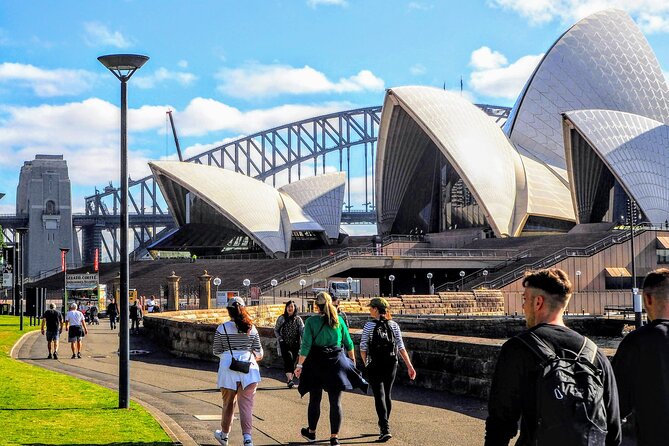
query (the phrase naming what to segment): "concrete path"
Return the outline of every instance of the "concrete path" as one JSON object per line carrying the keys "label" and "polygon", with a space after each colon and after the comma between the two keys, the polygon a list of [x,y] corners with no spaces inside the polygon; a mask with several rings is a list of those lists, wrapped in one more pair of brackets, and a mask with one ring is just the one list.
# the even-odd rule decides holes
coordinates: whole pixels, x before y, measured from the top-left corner
{"label": "concrete path", "polygon": [[[148,408],[176,441],[186,445],[217,445],[212,432],[220,426],[220,394],[215,386],[217,363],[175,357],[158,349],[146,337],[131,336],[131,350],[143,350],[147,353],[130,356],[131,398]],[[483,444],[485,403],[478,400],[458,397],[445,393],[410,387],[396,386],[393,396],[394,401],[391,424],[394,437],[389,444],[402,445],[434,445],[465,446]],[[104,321],[100,326],[92,326],[84,342],[83,359],[72,359],[69,344],[61,343],[59,360],[47,360],[46,342],[39,332],[29,334],[13,352],[17,359],[42,367],[82,378],[116,390],[118,383],[118,330],[111,331]],[[263,378],[255,399],[254,442],[255,446],[305,444],[298,432],[306,424],[307,398],[301,399],[296,389],[287,389],[279,370],[260,368]],[[359,393],[346,392],[343,397],[344,419],[340,435],[342,444],[373,444],[378,436],[373,398]],[[328,408],[325,397],[317,434],[321,444],[329,444]],[[242,444],[238,420],[234,420],[230,445]]]}

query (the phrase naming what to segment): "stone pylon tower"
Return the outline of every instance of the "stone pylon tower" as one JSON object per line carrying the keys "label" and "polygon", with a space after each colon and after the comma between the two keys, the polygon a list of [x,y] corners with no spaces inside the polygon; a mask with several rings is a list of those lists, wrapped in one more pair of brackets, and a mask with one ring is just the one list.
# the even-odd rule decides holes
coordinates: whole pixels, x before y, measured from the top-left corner
{"label": "stone pylon tower", "polygon": [[47,271],[57,272],[61,264],[61,248],[69,248],[68,265],[79,261],[78,245],[73,235],[71,199],[71,189],[67,164],[62,155],[36,155],[34,160],[25,162],[21,169],[17,190],[16,211],[17,216],[28,218],[28,233],[24,236],[25,277],[33,277]]}

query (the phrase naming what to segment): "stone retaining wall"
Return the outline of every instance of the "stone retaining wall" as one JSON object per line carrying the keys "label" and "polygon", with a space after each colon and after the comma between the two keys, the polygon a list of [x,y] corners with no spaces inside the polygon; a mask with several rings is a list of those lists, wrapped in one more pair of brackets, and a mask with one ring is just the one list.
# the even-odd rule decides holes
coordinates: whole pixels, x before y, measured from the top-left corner
{"label": "stone retaining wall", "polygon": [[[503,334],[511,336],[524,328],[523,319],[495,319],[447,320],[413,319],[397,317],[398,321],[403,328],[403,340],[418,374],[414,385],[435,390],[444,390],[457,394],[465,394],[487,400],[492,376],[500,348],[505,340]],[[211,310],[194,310],[148,315],[144,318],[145,330],[152,339],[175,355],[213,361],[218,361],[211,352],[215,330],[220,322],[227,319],[222,313]],[[282,368],[283,363],[277,351],[276,339],[272,328],[258,327],[265,355],[260,365],[266,367]],[[607,320],[593,320],[581,319],[570,322],[578,331],[588,333],[588,325],[597,326]],[[434,333],[448,331],[455,333],[498,333],[500,339]],[[409,382],[404,364],[401,360],[396,381],[405,384]],[[352,328],[351,332],[359,360],[358,348],[362,331],[358,328]],[[611,357],[615,350],[603,349]],[[360,320],[351,326],[362,326],[362,318]]]}

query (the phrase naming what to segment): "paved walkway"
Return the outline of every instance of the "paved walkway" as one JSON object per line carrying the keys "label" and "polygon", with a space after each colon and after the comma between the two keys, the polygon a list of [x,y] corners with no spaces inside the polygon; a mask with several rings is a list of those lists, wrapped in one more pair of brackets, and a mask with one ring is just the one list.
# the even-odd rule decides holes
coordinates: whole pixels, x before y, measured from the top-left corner
{"label": "paved walkway", "polygon": [[[217,363],[175,357],[157,348],[144,336],[131,336],[131,350],[144,350],[149,353],[133,355],[130,366],[131,382],[131,398],[148,408],[175,440],[185,445],[217,445],[212,432],[220,425],[220,393],[215,387]],[[453,396],[444,392],[432,391],[411,387],[396,386],[391,424],[394,437],[390,444],[399,445],[434,445],[465,446],[483,444],[485,403],[477,400]],[[46,360],[46,342],[39,332],[28,334],[13,352],[17,359],[45,368],[72,375],[116,390],[118,382],[118,330],[111,331],[104,321],[100,326],[92,326],[84,343],[83,359],[69,359],[71,355],[69,344],[61,343],[59,360]],[[255,446],[305,444],[299,434],[299,429],[306,425],[307,398],[301,399],[296,389],[286,389],[279,370],[260,368],[263,376],[255,401],[254,442]],[[372,395],[347,392],[343,395],[344,420],[340,435],[342,444],[373,444],[378,435]],[[321,444],[328,444],[329,428],[327,403],[324,397],[322,415],[317,434]],[[230,445],[242,444],[238,420],[234,421]]]}

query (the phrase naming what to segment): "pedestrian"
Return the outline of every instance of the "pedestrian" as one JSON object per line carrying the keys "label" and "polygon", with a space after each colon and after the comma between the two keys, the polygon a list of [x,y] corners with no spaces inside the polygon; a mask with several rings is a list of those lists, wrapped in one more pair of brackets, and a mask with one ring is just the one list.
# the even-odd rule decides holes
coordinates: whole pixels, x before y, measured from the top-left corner
{"label": "pedestrian", "polygon": [[649,273],[644,280],[642,295],[648,319],[648,324],[630,333],[622,340],[613,359],[613,367],[618,385],[621,417],[626,417],[634,413],[635,426],[637,445],[665,445],[669,442],[666,429],[669,424],[669,269],[661,268]]}
{"label": "pedestrian", "polygon": [[138,300],[135,300],[129,310],[131,322],[131,326],[130,333],[139,334],[139,324],[143,317],[143,312],[141,306],[142,305],[138,305]]}
{"label": "pedestrian", "polygon": [[149,299],[146,301],[147,311],[149,313],[155,312],[154,311],[154,309],[156,304],[154,295],[151,295]]}
{"label": "pedestrian", "polygon": [[342,317],[348,329],[350,326],[349,321],[347,316],[345,312],[340,309],[340,305],[341,301],[339,296],[334,296],[332,302],[334,306],[337,310],[337,314]]}
{"label": "pedestrian", "polygon": [[284,364],[284,371],[286,376],[288,388],[293,388],[294,384],[293,378],[293,374],[298,357],[302,337],[304,329],[304,323],[302,319],[298,314],[295,301],[290,300],[285,303],[283,315],[279,316],[275,324],[274,330],[278,345],[279,353],[281,354]]}
{"label": "pedestrian", "polygon": [[319,292],[315,302],[319,311],[318,315],[308,318],[306,322],[299,356],[294,375],[300,379],[298,390],[302,397],[309,392],[308,415],[308,427],[301,428],[301,435],[311,443],[316,441],[316,430],[320,415],[320,407],[323,390],[328,393],[330,408],[330,445],[340,445],[338,437],[342,421],[341,395],[343,390],[359,388],[366,394],[368,385],[355,368],[355,360],[354,347],[347,326],[337,312],[328,293]]}
{"label": "pedestrian", "polygon": [[[253,446],[252,436],[253,424],[253,406],[257,385],[261,380],[260,374],[257,362],[263,358],[263,352],[258,331],[246,309],[243,299],[239,297],[231,297],[227,303],[227,309],[230,320],[218,326],[214,337],[213,354],[220,358],[218,371],[217,384],[221,391],[223,401],[222,410],[221,430],[216,430],[214,436],[221,445],[227,446],[232,425],[235,402],[237,401],[244,446]],[[246,371],[235,371],[237,360],[246,363]]]}
{"label": "pedestrian", "polygon": [[593,342],[565,326],[563,315],[572,293],[572,285],[566,273],[558,268],[528,272],[523,279],[523,309],[528,329],[504,343],[499,355],[491,386],[486,424],[485,446],[507,445],[516,434],[520,419],[520,435],[515,445],[604,445],[611,446],[621,444],[621,432],[616,383],[610,363]]}
{"label": "pedestrian", "polygon": [[77,304],[72,302],[69,306],[70,311],[68,311],[65,317],[65,328],[68,333],[68,341],[71,345],[72,355],[71,359],[81,358],[82,339],[88,332],[85,321],[85,317],[81,312],[77,310]]}
{"label": "pedestrian", "polygon": [[119,312],[119,309],[117,304],[114,298],[112,298],[110,303],[108,304],[107,309],[107,314],[109,318],[110,324],[110,329],[114,330],[116,327],[116,323]]}
{"label": "pedestrian", "polygon": [[42,316],[41,333],[44,336],[46,332],[46,337],[48,352],[48,359],[58,359],[59,336],[62,332],[63,328],[63,320],[61,312],[55,310],[55,305],[51,303],[48,310],[45,311]]}
{"label": "pedestrian", "polygon": [[97,306],[96,305],[92,305],[89,309],[90,318],[89,318],[91,326],[92,325],[99,325],[98,310]]}
{"label": "pedestrian", "polygon": [[393,436],[390,432],[389,419],[392,407],[392,388],[395,380],[398,364],[397,354],[401,356],[407,368],[410,381],[415,379],[416,373],[403,342],[399,325],[392,318],[387,300],[383,298],[378,297],[372,299],[369,304],[370,315],[373,320],[365,323],[361,337],[360,354],[367,371],[367,378],[374,396],[380,434],[378,440],[382,442],[388,441]]}

